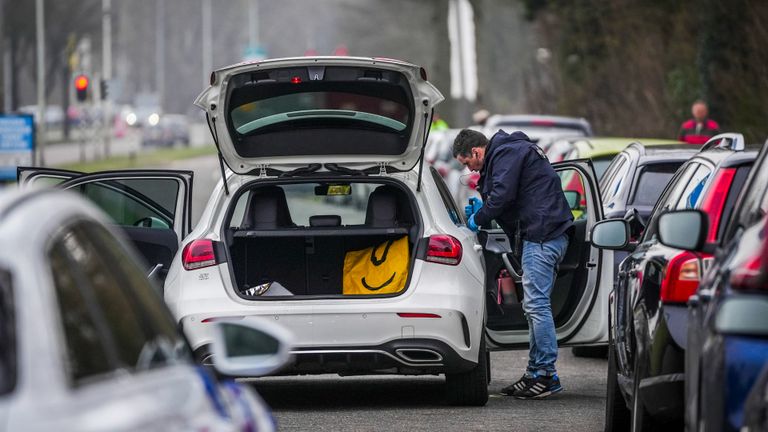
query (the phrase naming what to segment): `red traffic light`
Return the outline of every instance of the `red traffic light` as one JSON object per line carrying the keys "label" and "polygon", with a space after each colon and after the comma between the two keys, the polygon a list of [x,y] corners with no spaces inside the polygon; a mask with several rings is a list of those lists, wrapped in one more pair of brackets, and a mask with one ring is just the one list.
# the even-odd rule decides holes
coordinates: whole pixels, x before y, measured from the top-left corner
{"label": "red traffic light", "polygon": [[87,90],[89,84],[89,80],[87,76],[85,75],[78,75],[75,79],[74,84],[75,82],[75,89],[79,91],[82,91]]}

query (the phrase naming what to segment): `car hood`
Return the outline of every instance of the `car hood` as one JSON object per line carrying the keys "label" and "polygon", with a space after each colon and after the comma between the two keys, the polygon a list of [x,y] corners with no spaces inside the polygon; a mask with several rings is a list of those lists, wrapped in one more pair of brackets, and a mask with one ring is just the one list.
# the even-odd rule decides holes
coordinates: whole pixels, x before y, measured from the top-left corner
{"label": "car hood", "polygon": [[344,57],[301,57],[242,63],[214,71],[211,76],[211,85],[197,97],[195,104],[206,112],[223,158],[232,171],[240,174],[257,173],[266,168],[285,170],[316,164],[336,164],[348,168],[362,170],[384,165],[401,171],[412,169],[420,158],[430,113],[443,99],[442,94],[427,80],[425,70],[415,65],[391,59]]}

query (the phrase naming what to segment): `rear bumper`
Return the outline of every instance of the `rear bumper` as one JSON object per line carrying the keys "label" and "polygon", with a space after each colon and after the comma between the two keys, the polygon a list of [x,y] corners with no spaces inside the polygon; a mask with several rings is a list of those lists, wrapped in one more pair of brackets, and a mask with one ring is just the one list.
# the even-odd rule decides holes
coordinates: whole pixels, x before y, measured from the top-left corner
{"label": "rear bumper", "polygon": [[[452,348],[442,341],[431,339],[411,339],[407,340],[396,340],[376,346],[332,347],[303,347],[292,351],[292,360],[274,375],[291,375],[335,373],[341,375],[396,374],[403,375],[414,375],[467,372],[478,364],[463,358]],[[195,350],[196,358],[207,365],[213,364],[209,344]]]}

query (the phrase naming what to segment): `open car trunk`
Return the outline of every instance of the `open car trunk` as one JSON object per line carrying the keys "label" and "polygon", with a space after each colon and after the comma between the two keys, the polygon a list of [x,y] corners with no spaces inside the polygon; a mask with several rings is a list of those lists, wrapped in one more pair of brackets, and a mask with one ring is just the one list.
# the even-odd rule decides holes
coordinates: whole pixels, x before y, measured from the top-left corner
{"label": "open car trunk", "polygon": [[305,298],[309,296],[356,298],[363,296],[387,296],[398,295],[406,290],[421,228],[410,193],[396,183],[372,182],[324,179],[310,182],[258,184],[244,190],[235,200],[225,237],[229,252],[229,260],[235,292],[245,299]]}

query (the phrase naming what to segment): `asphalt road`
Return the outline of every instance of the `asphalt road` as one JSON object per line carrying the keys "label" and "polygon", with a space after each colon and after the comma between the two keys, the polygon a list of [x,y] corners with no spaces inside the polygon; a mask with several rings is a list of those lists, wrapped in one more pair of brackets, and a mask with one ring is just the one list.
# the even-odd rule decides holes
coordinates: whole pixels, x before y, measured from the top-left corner
{"label": "asphalt road", "polygon": [[310,431],[372,431],[376,430],[413,431],[427,430],[438,431],[599,431],[603,429],[607,362],[603,359],[589,359],[573,357],[570,349],[561,349],[557,367],[565,391],[546,400],[519,400],[499,394],[502,388],[519,378],[527,362],[527,351],[492,352],[492,380],[490,387],[491,396],[486,407],[454,407],[446,404],[443,397],[444,377],[340,377],[333,375],[263,378],[253,381],[256,388],[272,408],[281,430]]}
{"label": "asphalt road", "polygon": [[[603,359],[589,359],[574,357],[569,349],[561,349],[558,369],[565,391],[549,399],[538,401],[519,400],[501,395],[500,389],[518,379],[527,363],[527,351],[492,352],[492,381],[490,385],[491,398],[486,406],[481,408],[465,408],[446,405],[443,395],[444,377],[401,377],[393,376],[357,377],[340,377],[333,375],[263,378],[254,381],[255,387],[273,409],[281,430],[312,431],[426,430],[443,431],[566,431],[570,432],[599,431],[603,429],[607,362]],[[218,163],[214,156],[172,162],[167,168],[176,169],[188,169],[196,171],[193,198],[193,223],[197,221],[215,184],[220,178]]]}

